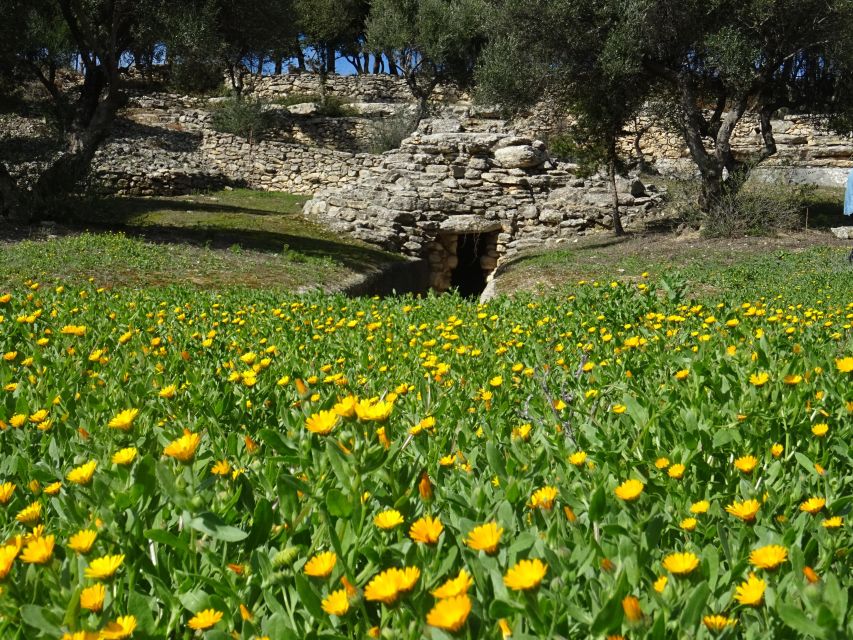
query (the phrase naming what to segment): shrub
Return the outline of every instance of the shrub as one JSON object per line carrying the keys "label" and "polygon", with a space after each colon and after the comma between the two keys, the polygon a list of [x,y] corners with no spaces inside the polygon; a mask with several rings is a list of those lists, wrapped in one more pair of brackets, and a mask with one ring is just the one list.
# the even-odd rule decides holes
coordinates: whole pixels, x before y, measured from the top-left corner
{"label": "shrub", "polygon": [[171,65],[168,83],[170,89],[177,92],[195,94],[207,94],[218,91],[223,84],[222,68],[216,62],[204,59],[186,58]]}
{"label": "shrub", "polygon": [[264,109],[262,104],[259,100],[245,99],[232,99],[219,105],[213,110],[212,125],[215,130],[224,133],[231,133],[252,140],[259,138],[271,127],[271,117]]}
{"label": "shrub", "polygon": [[770,235],[776,232],[801,228],[804,222],[804,212],[811,188],[807,185],[793,185],[750,183],[737,191],[726,193],[717,207],[706,216],[702,232],[708,237],[731,237],[747,235]]}
{"label": "shrub", "polygon": [[402,111],[390,117],[379,119],[371,123],[367,136],[366,150],[371,153],[380,154],[400,147],[402,141],[410,135],[417,127],[417,120],[412,114]]}

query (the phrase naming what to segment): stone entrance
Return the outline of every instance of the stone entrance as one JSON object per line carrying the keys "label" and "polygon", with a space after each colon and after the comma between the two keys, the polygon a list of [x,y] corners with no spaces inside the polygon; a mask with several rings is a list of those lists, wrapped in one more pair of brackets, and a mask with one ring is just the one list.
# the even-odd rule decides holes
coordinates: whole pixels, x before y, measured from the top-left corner
{"label": "stone entrance", "polygon": [[433,241],[428,246],[427,256],[430,270],[429,284],[434,291],[443,292],[455,287],[463,297],[478,297],[483,291],[497,265],[500,255],[498,251],[498,239],[502,226],[498,221],[467,220],[468,224],[463,224],[469,216],[453,216],[446,221]]}

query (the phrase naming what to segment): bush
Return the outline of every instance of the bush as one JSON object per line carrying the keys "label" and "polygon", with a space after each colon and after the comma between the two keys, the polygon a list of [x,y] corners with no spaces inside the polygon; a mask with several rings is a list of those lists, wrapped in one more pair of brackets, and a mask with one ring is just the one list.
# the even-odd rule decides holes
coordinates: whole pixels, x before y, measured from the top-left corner
{"label": "bush", "polygon": [[179,62],[174,63],[171,67],[169,75],[168,85],[171,90],[182,93],[197,94],[207,94],[218,91],[223,84],[222,66],[211,60],[186,58]]}
{"label": "bush", "polygon": [[781,231],[802,228],[804,224],[805,208],[810,192],[813,188],[807,185],[793,185],[750,183],[734,193],[725,194],[720,204],[706,217],[702,232],[709,237],[731,237],[749,235],[753,236],[768,235]]}
{"label": "bush", "polygon": [[317,105],[318,110],[316,115],[328,117],[350,117],[358,114],[349,104],[351,100],[337,96],[327,95],[326,100],[324,105],[320,95],[312,94],[292,94],[285,97],[275,99],[270,103],[287,107],[298,104],[313,103]]}
{"label": "bush", "polygon": [[403,140],[409,136],[417,127],[416,117],[406,111],[402,111],[391,117],[379,119],[371,123],[367,136],[368,138],[366,149],[369,153],[379,154],[399,148]]}
{"label": "bush", "polygon": [[217,132],[234,134],[252,140],[262,137],[263,133],[270,128],[272,124],[270,115],[264,110],[263,105],[259,100],[245,99],[231,99],[217,106],[213,112],[212,125]]}
{"label": "bush", "polygon": [[740,188],[727,190],[717,208],[708,214],[701,212],[698,204],[701,191],[701,182],[697,179],[671,181],[667,183],[667,213],[696,228],[701,228],[703,235],[710,237],[726,237],[771,235],[776,232],[801,228],[804,226],[806,207],[813,198],[814,187],[810,185],[789,185],[764,183],[749,181]]}

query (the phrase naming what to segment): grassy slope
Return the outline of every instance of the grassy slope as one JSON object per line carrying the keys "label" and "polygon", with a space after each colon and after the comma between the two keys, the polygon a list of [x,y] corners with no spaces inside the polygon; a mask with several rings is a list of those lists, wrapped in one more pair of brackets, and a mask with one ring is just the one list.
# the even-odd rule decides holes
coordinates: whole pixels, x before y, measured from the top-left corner
{"label": "grassy slope", "polygon": [[40,237],[24,242],[0,240],[0,283],[33,278],[43,280],[92,278],[105,286],[140,286],[179,283],[205,287],[244,286],[295,290],[313,287],[332,287],[353,276],[370,272],[401,258],[331,232],[299,216],[305,197],[288,194],[236,190],[171,198],[110,198],[73,203],[72,210],[77,225],[91,230],[83,235],[59,228],[57,238]]}

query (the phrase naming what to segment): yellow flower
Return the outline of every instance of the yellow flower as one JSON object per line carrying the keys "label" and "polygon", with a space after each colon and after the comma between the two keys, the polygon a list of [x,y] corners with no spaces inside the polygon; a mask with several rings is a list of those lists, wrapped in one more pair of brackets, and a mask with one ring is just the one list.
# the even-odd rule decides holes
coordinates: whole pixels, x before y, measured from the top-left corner
{"label": "yellow flower", "polygon": [[427,615],[427,624],[434,627],[452,632],[458,631],[464,624],[471,610],[471,602],[466,593],[452,598],[439,600],[429,612]]}
{"label": "yellow flower", "polygon": [[134,447],[127,447],[129,448],[124,448],[114,453],[111,459],[113,463],[122,466],[131,464],[138,454],[138,450]]}
{"label": "yellow flower", "polygon": [[55,535],[49,535],[32,539],[26,546],[21,555],[22,562],[30,564],[43,564],[47,562],[51,559],[55,541]]}
{"label": "yellow flower", "polygon": [[744,473],[750,473],[756,466],[758,461],[755,457],[751,455],[741,457],[737,458],[734,462],[734,466],[739,470]]}
{"label": "yellow flower", "polygon": [[541,582],[547,572],[548,566],[539,559],[531,560],[520,560],[513,567],[509,569],[504,577],[504,584],[509,588],[516,591],[523,590],[529,590],[537,587]]}
{"label": "yellow flower", "polygon": [[139,409],[128,409],[119,413],[108,423],[108,427],[127,431],[130,429],[135,419],[139,413]]}
{"label": "yellow flower", "polygon": [[83,573],[87,578],[100,579],[107,579],[114,575],[123,563],[125,556],[123,555],[108,555],[93,559]]}
{"label": "yellow flower", "polygon": [[755,520],[755,517],[760,507],[760,503],[756,499],[752,499],[741,502],[735,501],[724,509],[730,514],[746,522],[751,522]]}
{"label": "yellow flower", "polygon": [[158,394],[159,397],[165,399],[170,399],[174,398],[177,392],[177,386],[173,384],[162,388]]}
{"label": "yellow flower", "polygon": [[469,533],[466,539],[466,545],[471,548],[478,551],[483,551],[488,554],[494,553],[497,549],[504,529],[498,526],[496,522],[491,522],[476,527]]}
{"label": "yellow flower", "polygon": [[833,516],[822,521],[821,524],[824,528],[831,529],[838,528],[842,526],[843,522],[843,518],[840,516]]}
{"label": "yellow flower", "polygon": [[192,460],[199,445],[201,439],[199,434],[191,432],[185,429],[183,436],[172,442],[164,449],[164,455],[172,457],[182,462],[188,462]]}
{"label": "yellow flower", "polygon": [[809,513],[813,515],[819,512],[825,505],[825,499],[817,497],[812,497],[800,504],[800,510]]}
{"label": "yellow flower", "polygon": [[374,518],[374,524],[381,529],[388,530],[404,523],[404,519],[398,510],[390,509],[377,514]]}
{"label": "yellow flower", "polygon": [[97,537],[97,532],[92,530],[80,530],[69,538],[68,547],[77,553],[84,555],[90,551]]}
{"label": "yellow flower", "polygon": [[42,505],[38,502],[34,502],[17,513],[16,519],[19,523],[31,526],[38,522],[41,516]]}
{"label": "yellow flower", "polygon": [[668,470],[668,476],[674,479],[681,479],[686,469],[685,465],[678,463],[672,465]]}
{"label": "yellow flower", "polygon": [[853,372],[853,356],[848,356],[834,361],[839,372],[844,373],[848,373]]}
{"label": "yellow flower", "polygon": [[784,450],[783,445],[779,443],[775,443],[771,448],[771,453],[774,458],[779,458],[782,454]]}
{"label": "yellow flower", "polygon": [[16,485],[10,482],[6,482],[0,485],[0,504],[4,505],[8,503],[16,487]]}
{"label": "yellow flower", "polygon": [[658,593],[662,593],[664,590],[668,581],[668,576],[660,576],[653,584],[654,590]]}
{"label": "yellow flower", "polygon": [[787,551],[785,547],[777,545],[767,545],[754,550],[750,553],[749,560],[752,565],[761,569],[774,569],[787,560]]}
{"label": "yellow flower", "polygon": [[326,577],[330,575],[336,564],[337,556],[334,552],[326,551],[313,556],[304,566],[303,571],[306,575],[313,577]]}
{"label": "yellow flower", "polygon": [[201,611],[190,619],[187,625],[190,629],[197,630],[205,630],[214,626],[220,621],[223,616],[222,612],[215,610],[211,608]]}
{"label": "yellow flower", "polygon": [[707,512],[711,504],[706,500],[701,500],[692,504],[690,508],[690,512],[694,514],[702,514]]}
{"label": "yellow flower", "polygon": [[735,626],[738,620],[727,617],[723,615],[715,614],[713,615],[707,615],[703,617],[703,623],[710,631],[717,632],[725,630],[726,628]]}
{"label": "yellow flower", "polygon": [[85,335],[86,331],[86,326],[65,325],[60,331],[61,334],[66,335],[73,335],[79,337]]}
{"label": "yellow flower", "polygon": [[820,581],[819,575],[809,566],[805,566],[803,569],[803,573],[807,580],[810,584],[814,584]]}
{"label": "yellow flower", "polygon": [[753,606],[757,606],[761,604],[766,586],[765,580],[759,579],[755,574],[750,574],[747,580],[739,585],[736,589],[734,598],[742,605]]}
{"label": "yellow flower", "polygon": [[625,616],[629,622],[637,622],[642,620],[644,616],[643,615],[639,600],[635,596],[629,595],[622,599],[622,606]]}
{"label": "yellow flower", "polygon": [[384,421],[389,417],[393,409],[393,402],[374,399],[360,400],[355,404],[355,413],[359,420],[366,421]]}
{"label": "yellow flower", "polygon": [[443,530],[443,525],[439,519],[427,515],[417,520],[411,525],[409,533],[412,540],[424,544],[435,544],[438,540]]}
{"label": "yellow flower", "polygon": [[679,527],[686,531],[694,531],[697,525],[697,521],[696,518],[688,517],[690,518],[683,519],[680,523]]}
{"label": "yellow flower", "polygon": [[34,424],[38,424],[43,422],[47,419],[48,415],[48,411],[44,409],[41,409],[29,417],[30,422]]}
{"label": "yellow flower", "polygon": [[586,460],[587,456],[586,452],[582,451],[579,451],[574,453],[569,456],[569,462],[574,466],[579,467],[583,465]]}
{"label": "yellow flower", "polygon": [[663,457],[659,457],[655,462],[655,467],[660,470],[667,468],[670,464],[669,458]]}
{"label": "yellow flower", "polygon": [[100,640],[121,640],[125,638],[129,638],[133,633],[136,627],[137,623],[135,616],[130,615],[121,616],[114,621],[109,622],[100,632]]}
{"label": "yellow flower", "polygon": [[627,409],[628,408],[624,405],[620,404],[615,404],[612,408],[613,413],[620,414],[625,413]]}
{"label": "yellow flower", "polygon": [[416,567],[406,567],[402,569],[391,568],[373,577],[366,587],[364,593],[365,599],[369,601],[378,601],[389,605],[395,602],[400,593],[406,592],[412,589],[420,576],[420,570]]}
{"label": "yellow flower", "polygon": [[106,590],[102,583],[97,583],[82,590],[80,596],[80,605],[83,609],[87,609],[94,612],[99,612],[103,607]]}
{"label": "yellow flower", "polygon": [[434,597],[440,599],[450,598],[465,594],[473,584],[473,579],[463,567],[455,578],[449,579],[438,588],[431,592]]}
{"label": "yellow flower", "polygon": [[0,580],[5,579],[8,575],[20,550],[19,544],[8,544],[0,546]]}
{"label": "yellow flower", "polygon": [[355,406],[358,401],[357,397],[353,395],[350,395],[341,399],[333,406],[332,411],[340,417],[349,418],[355,416]]}
{"label": "yellow flower", "polygon": [[765,372],[758,372],[750,375],[749,380],[751,384],[758,387],[762,386],[768,382],[769,378],[769,374]]}
{"label": "yellow flower", "polygon": [[674,553],[666,556],[663,561],[663,567],[668,571],[676,575],[687,575],[697,568],[699,564],[699,558],[694,554],[687,551],[682,553]]}
{"label": "yellow flower", "polygon": [[615,495],[619,498],[625,501],[632,501],[637,499],[643,491],[645,485],[637,479],[630,479],[625,481],[614,490]]}
{"label": "yellow flower", "polygon": [[227,460],[220,460],[215,463],[211,470],[211,474],[222,476],[228,476],[231,472],[231,466]]}
{"label": "yellow flower", "polygon": [[14,414],[9,420],[9,424],[14,428],[20,428],[26,422],[27,416],[23,414]]}
{"label": "yellow flower", "polygon": [[553,506],[555,500],[558,494],[558,490],[555,487],[547,486],[536,490],[531,497],[530,506],[532,508],[538,508],[546,510],[550,510]]}
{"label": "yellow flower", "polygon": [[799,384],[802,380],[802,376],[797,374],[789,374],[784,376],[783,380],[784,384],[791,385],[795,385]]}
{"label": "yellow flower", "polygon": [[321,603],[323,611],[330,615],[339,616],[345,615],[349,609],[349,601],[346,588],[331,592]]}
{"label": "yellow flower", "polygon": [[829,427],[827,423],[818,423],[813,426],[811,430],[813,434],[817,437],[823,437],[828,433]]}
{"label": "yellow flower", "polygon": [[489,382],[490,386],[495,387],[499,387],[503,384],[503,380],[501,376],[496,376],[492,378],[491,378]]}
{"label": "yellow flower", "polygon": [[305,424],[307,430],[318,435],[328,435],[338,423],[340,419],[339,415],[332,411],[321,411],[308,417]]}
{"label": "yellow flower", "polygon": [[90,483],[97,465],[97,461],[93,460],[71,470],[66,477],[69,482],[80,485],[86,485]]}
{"label": "yellow flower", "polygon": [[689,375],[689,370],[687,369],[682,369],[675,373],[674,376],[676,379],[680,381],[686,379]]}

